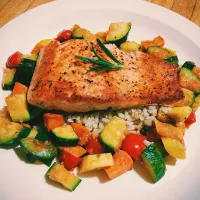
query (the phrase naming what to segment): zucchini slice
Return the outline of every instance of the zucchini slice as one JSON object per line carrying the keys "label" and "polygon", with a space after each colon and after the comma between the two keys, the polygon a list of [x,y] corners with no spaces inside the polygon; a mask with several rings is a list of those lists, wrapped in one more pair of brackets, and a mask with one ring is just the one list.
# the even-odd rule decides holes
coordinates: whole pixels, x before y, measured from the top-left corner
{"label": "zucchini slice", "polygon": [[19,66],[17,67],[16,72],[14,78],[14,82],[19,82],[27,86],[28,88],[30,84],[30,82],[31,82],[34,71],[36,65],[36,61],[29,59],[23,59]]}
{"label": "zucchini slice", "polygon": [[36,139],[32,138],[22,138],[20,141],[20,145],[25,152],[29,161],[32,162],[36,162],[34,161],[39,160],[43,162],[49,166],[54,158],[57,156],[57,150],[55,146],[49,142],[42,142]]}
{"label": "zucchini slice", "polygon": [[181,87],[185,88],[194,92],[200,92],[200,79],[195,73],[188,69],[189,68],[182,67],[179,74],[179,82],[181,86]]}
{"label": "zucchini slice", "polygon": [[192,70],[195,66],[195,64],[194,63],[190,61],[187,61],[181,66],[190,70]]}
{"label": "zucchini slice", "polygon": [[6,118],[1,117],[0,120],[0,144],[12,144],[15,140],[16,139],[18,138],[19,134],[23,127],[21,124],[16,123],[8,121]]}
{"label": "zucchini slice", "polygon": [[192,108],[193,111],[196,111],[200,106],[200,95],[196,96],[196,97],[193,104],[191,108]]}
{"label": "zucchini slice", "polygon": [[166,170],[166,167],[165,162],[161,154],[154,144],[150,144],[141,154],[141,157],[144,163],[152,178],[154,182],[156,182],[160,180],[164,175]]}
{"label": "zucchini slice", "polygon": [[113,158],[111,153],[105,153],[101,154],[89,155],[83,157],[83,158],[80,165],[79,174],[80,174],[91,171],[102,169],[102,168],[114,165],[114,163]]}
{"label": "zucchini slice", "polygon": [[64,166],[59,164],[55,162],[49,169],[46,174],[50,179],[61,184],[66,188],[71,191],[74,191],[79,184],[80,184],[82,180],[64,168]]}
{"label": "zucchini slice", "polygon": [[64,126],[63,126],[52,129],[52,133],[54,134],[55,138],[56,139],[58,143],[62,144],[64,146],[74,146],[78,145],[79,139],[77,135],[74,131],[72,127],[70,125],[66,125]]}
{"label": "zucchini slice", "polygon": [[102,143],[112,152],[116,152],[120,148],[125,135],[127,131],[127,129],[126,125],[121,119],[117,117],[113,117],[105,127],[101,134],[100,134],[99,138]]}
{"label": "zucchini slice", "polygon": [[25,122],[30,120],[30,116],[29,112],[26,98],[26,94],[24,93],[21,94],[11,95],[7,97],[6,98],[5,100],[11,117],[14,122]]}
{"label": "zucchini slice", "polygon": [[170,154],[167,152],[161,139],[157,139],[159,140],[154,141],[154,144],[160,152],[163,158],[164,158]]}
{"label": "zucchini slice", "polygon": [[172,56],[163,60],[165,60],[165,61],[174,65],[178,67],[179,65],[179,60],[177,56]]}
{"label": "zucchini slice", "polygon": [[35,138],[37,136],[38,132],[35,128],[32,128],[28,135],[27,134],[27,138]]}
{"label": "zucchini slice", "polygon": [[14,84],[14,78],[16,71],[16,69],[4,68],[3,71],[3,77],[2,88],[6,90],[8,90],[12,89],[12,88]]}
{"label": "zucchini slice", "polygon": [[162,48],[158,46],[150,46],[149,48],[148,46],[147,53],[155,57],[161,58],[162,59],[166,59],[172,56],[174,56],[172,53],[172,52],[165,48]]}
{"label": "zucchini slice", "polygon": [[126,52],[134,52],[140,50],[141,46],[141,45],[133,41],[127,41],[125,42],[120,45],[120,49],[125,51]]}
{"label": "zucchini slice", "polygon": [[72,33],[72,38],[79,39],[85,39],[90,41],[94,41],[96,38],[96,36],[89,31],[83,28],[78,27],[80,28],[75,28]]}
{"label": "zucchini slice", "polygon": [[131,28],[132,24],[131,22],[120,22],[118,23],[111,23],[109,27],[109,29],[106,36],[106,43],[112,43],[117,44],[115,45],[119,47],[121,43],[122,43],[126,41]]}
{"label": "zucchini slice", "polygon": [[181,100],[175,103],[173,103],[173,106],[187,106],[191,107],[193,105],[195,98],[195,93],[185,88],[182,88],[182,90],[184,94],[184,99]]}

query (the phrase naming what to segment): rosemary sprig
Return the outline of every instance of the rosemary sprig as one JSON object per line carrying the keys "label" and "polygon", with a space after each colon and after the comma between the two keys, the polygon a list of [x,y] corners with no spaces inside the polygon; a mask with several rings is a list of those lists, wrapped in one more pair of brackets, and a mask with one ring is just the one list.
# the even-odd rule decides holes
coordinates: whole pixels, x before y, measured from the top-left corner
{"label": "rosemary sprig", "polygon": [[84,57],[80,56],[77,56],[75,57],[85,62],[94,64],[95,65],[86,72],[95,71],[95,72],[110,71],[117,70],[124,67],[122,63],[118,60],[117,59],[107,48],[98,38],[97,41],[97,42],[100,47],[105,54],[115,62],[113,63],[108,61],[104,59],[99,56],[94,48],[95,47],[92,47],[92,51],[97,58],[97,60]]}

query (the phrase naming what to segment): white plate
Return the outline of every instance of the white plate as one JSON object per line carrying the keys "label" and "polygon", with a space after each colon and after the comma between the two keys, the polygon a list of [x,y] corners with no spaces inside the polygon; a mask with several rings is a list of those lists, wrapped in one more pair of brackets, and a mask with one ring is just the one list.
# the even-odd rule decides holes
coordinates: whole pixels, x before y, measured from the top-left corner
{"label": "white plate", "polygon": [[[166,9],[149,3],[130,0],[114,1],[75,0],[77,1],[56,1],[42,6],[32,10],[18,17],[9,23],[0,30],[0,63],[3,67],[8,56],[17,50],[26,53],[30,52],[35,43],[42,39],[54,37],[60,30],[70,28],[75,23],[95,32],[107,30],[109,22],[127,21],[131,21],[133,24],[129,38],[139,42],[145,39],[151,39],[158,35],[162,35],[167,42],[166,46],[176,50],[182,64],[186,60],[191,60],[200,65],[200,42],[199,38],[200,32],[199,28],[188,20]],[[73,199],[73,200],[84,199],[90,200],[95,199],[99,200],[106,199],[135,199],[139,200],[148,199],[196,200],[200,198],[200,192],[199,187],[200,183],[199,160],[200,145],[199,147],[200,136],[198,128],[198,122],[187,132],[185,137],[187,152],[187,159],[183,161],[178,160],[176,164],[168,161],[166,174],[162,180],[155,184],[149,183],[149,179],[144,176],[140,168],[136,165],[137,173],[134,171],[129,172],[113,181],[107,181],[106,175],[102,172],[98,172],[87,177],[82,177],[83,181],[74,192],[68,192],[57,185],[55,187],[43,177],[48,169],[45,165],[31,164],[24,161],[23,156],[19,157],[19,151],[8,150],[0,149],[0,200],[39,200],[46,199],[50,200]],[[0,91],[0,105],[4,106],[4,97],[9,93]],[[200,121],[200,114],[198,111],[196,120]],[[2,71],[1,69],[0,77],[2,77]]]}

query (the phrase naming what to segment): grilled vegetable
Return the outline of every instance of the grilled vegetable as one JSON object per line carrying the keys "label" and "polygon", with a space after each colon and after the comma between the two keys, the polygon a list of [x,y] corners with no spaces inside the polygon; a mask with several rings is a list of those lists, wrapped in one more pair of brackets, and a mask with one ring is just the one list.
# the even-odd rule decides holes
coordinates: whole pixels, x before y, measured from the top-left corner
{"label": "grilled vegetable", "polygon": [[115,178],[132,169],[133,167],[133,161],[130,156],[129,154],[124,151],[120,150],[119,150],[114,154],[113,158],[114,162],[114,165],[113,165],[109,167],[104,168],[105,172],[106,172],[110,179],[114,179]]}
{"label": "grilled vegetable", "polygon": [[99,154],[104,153],[104,148],[102,144],[100,143],[99,138],[92,135],[91,135],[86,145],[86,151],[90,154]]}
{"label": "grilled vegetable", "polygon": [[127,41],[125,42],[120,45],[120,49],[125,51],[128,52],[134,52],[138,50],[140,50],[141,46],[141,45],[133,41]]}
{"label": "grilled vegetable", "polygon": [[14,78],[16,71],[16,69],[4,68],[3,71],[3,75],[2,88],[6,90],[10,90],[13,86],[14,82]]}
{"label": "grilled vegetable", "polygon": [[196,97],[192,106],[192,110],[195,111],[199,108],[200,104],[200,95],[196,96]]}
{"label": "grilled vegetable", "polygon": [[163,108],[159,108],[157,115],[157,119],[160,121],[164,123],[170,123],[171,125],[171,120],[169,116],[165,114],[165,112],[161,109]]}
{"label": "grilled vegetable", "polygon": [[54,134],[55,138],[57,141],[59,143],[64,146],[74,146],[78,145],[79,139],[75,132],[73,130],[71,126],[69,125],[65,125],[57,128],[52,129],[52,133]]}
{"label": "grilled vegetable", "polygon": [[99,32],[95,34],[96,37],[100,39],[103,44],[107,43],[106,42],[106,39],[107,31],[105,32]]}
{"label": "grilled vegetable", "polygon": [[9,112],[11,117],[14,122],[25,122],[30,120],[30,115],[27,104],[26,98],[26,94],[24,93],[22,94],[18,94],[9,96],[5,99],[8,109]]}
{"label": "grilled vegetable", "polygon": [[161,137],[167,137],[175,139],[181,141],[183,141],[183,137],[185,133],[186,129],[184,123],[180,126],[176,127],[170,124],[159,122],[159,121],[155,119],[155,123],[157,132]]}
{"label": "grilled vegetable", "polygon": [[23,127],[21,124],[16,123],[9,121],[9,119],[5,117],[0,117],[0,144],[12,144],[15,140],[16,139],[18,138],[19,134]]}
{"label": "grilled vegetable", "polygon": [[182,89],[182,90],[184,94],[184,99],[181,100],[175,103],[173,103],[173,106],[190,106],[190,108],[193,104],[195,99],[195,93],[187,89],[183,88]]}
{"label": "grilled vegetable", "polygon": [[186,128],[189,128],[192,124],[196,122],[196,116],[194,112],[193,113],[192,111],[190,115],[184,123],[185,123]]}
{"label": "grilled vegetable", "polygon": [[163,136],[162,141],[164,146],[167,152],[172,156],[176,158],[183,159],[185,159],[186,155],[185,152],[185,148],[183,144],[179,141],[175,139],[164,137]]}
{"label": "grilled vegetable", "polygon": [[166,166],[162,156],[158,149],[157,149],[155,145],[151,144],[142,152],[141,157],[145,165],[153,180],[155,182],[159,181],[164,175],[166,170]]}
{"label": "grilled vegetable", "polygon": [[128,135],[127,135],[125,139],[123,141],[121,149],[127,152],[133,159],[138,160],[139,160],[141,153],[145,148],[144,141],[144,140],[148,139],[146,137],[141,135],[135,134],[130,134]]}
{"label": "grilled vegetable", "polygon": [[77,146],[67,147],[61,147],[61,151],[62,150],[66,151],[77,157],[80,157],[84,155],[85,153],[86,155],[86,150],[82,147],[78,145]]}
{"label": "grilled vegetable", "polygon": [[121,146],[123,140],[127,131],[126,125],[125,124],[121,119],[117,117],[113,117],[105,127],[101,134],[100,135],[99,139],[107,148],[113,152],[116,152]]}
{"label": "grilled vegetable", "polygon": [[159,140],[154,141],[154,144],[157,148],[161,154],[163,158],[164,158],[170,154],[166,151],[166,150],[161,139],[157,139]]}
{"label": "grilled vegetable", "polygon": [[48,131],[48,132],[55,128],[59,127],[64,125],[64,119],[63,115],[58,114],[46,113],[45,113],[43,117],[44,121],[44,123]]}
{"label": "grilled vegetable", "polygon": [[29,87],[34,71],[36,65],[36,61],[28,59],[23,59],[19,66],[16,68],[16,72],[14,78],[14,82],[20,82],[20,83],[25,85],[25,86]]}
{"label": "grilled vegetable", "polygon": [[18,51],[16,52],[9,57],[6,64],[7,66],[7,67],[11,68],[15,67],[14,68],[16,67],[21,63],[22,59],[22,54]]}
{"label": "grilled vegetable", "polygon": [[52,43],[53,39],[45,39],[43,40],[42,40],[35,45],[31,52],[32,54],[39,53],[41,49],[48,45],[48,43],[49,45],[51,41]]}
{"label": "grilled vegetable", "polygon": [[176,66],[179,66],[179,61],[177,56],[173,56],[169,57],[165,59],[163,59],[167,62],[172,64]]}
{"label": "grilled vegetable", "polygon": [[67,40],[71,39],[72,31],[70,30],[65,30],[61,31],[57,36],[56,39],[57,40],[61,42],[63,42]]}
{"label": "grilled vegetable", "polygon": [[35,128],[32,128],[27,137],[28,138],[35,138],[37,136],[38,132]]}
{"label": "grilled vegetable", "polygon": [[78,185],[79,185],[82,180],[64,168],[64,166],[56,163],[54,163],[48,170],[46,175],[52,180],[61,184],[66,188],[71,191],[75,190]]}
{"label": "grilled vegetable", "polygon": [[110,153],[106,153],[102,154],[88,155],[84,157],[83,158],[80,165],[79,174],[87,172],[101,169],[105,167],[112,166],[114,164],[112,154]]}
{"label": "grilled vegetable", "polygon": [[190,70],[194,70],[192,69],[196,66],[195,65],[194,63],[190,61],[186,61],[182,66],[184,68],[186,68]]}
{"label": "grilled vegetable", "polygon": [[49,142],[42,142],[36,139],[30,138],[22,138],[20,141],[20,145],[25,152],[29,161],[32,162],[36,162],[34,161],[39,160],[43,162],[49,166],[54,158],[57,156],[57,150],[55,146]]}
{"label": "grilled vegetable", "polygon": [[200,92],[200,78],[193,72],[187,68],[183,67],[182,67],[179,74],[179,82],[181,86],[181,87],[186,88],[194,92]]}
{"label": "grilled vegetable", "polygon": [[172,52],[165,48],[162,48],[158,46],[150,46],[149,48],[148,46],[147,53],[151,55],[162,59],[166,59],[172,56],[174,56],[174,54]]}
{"label": "grilled vegetable", "polygon": [[79,143],[77,144],[81,145],[81,146],[86,144],[90,136],[90,132],[87,127],[84,126],[80,124],[76,123],[71,123],[71,125],[74,131],[77,135],[79,138]]}
{"label": "grilled vegetable", "polygon": [[28,89],[26,86],[18,82],[15,82],[15,83],[12,94],[14,95],[18,94],[27,93]]}
{"label": "grilled vegetable", "polygon": [[146,40],[141,42],[142,50],[146,51],[150,46],[154,46],[163,47],[165,45],[165,41],[164,40],[161,36],[158,36],[152,40]]}
{"label": "grilled vegetable", "polygon": [[66,150],[64,149],[63,148],[60,154],[60,159],[64,166],[67,170],[71,170],[77,167],[79,164],[81,160],[80,158],[74,155],[68,151],[64,151]]}
{"label": "grilled vegetable", "polygon": [[131,22],[121,22],[119,23],[111,23],[109,27],[109,29],[106,36],[106,43],[113,43],[117,45],[118,46],[120,46],[120,44],[126,41],[130,30],[132,25]]}
{"label": "grilled vegetable", "polygon": [[83,28],[75,28],[72,33],[71,37],[73,38],[80,39],[85,39],[90,41],[94,41],[96,38],[94,34],[93,34],[89,31]]}
{"label": "grilled vegetable", "polygon": [[177,122],[184,122],[190,115],[192,111],[192,109],[190,107],[186,106],[182,107],[174,107],[170,109],[170,110],[166,112],[166,114]]}

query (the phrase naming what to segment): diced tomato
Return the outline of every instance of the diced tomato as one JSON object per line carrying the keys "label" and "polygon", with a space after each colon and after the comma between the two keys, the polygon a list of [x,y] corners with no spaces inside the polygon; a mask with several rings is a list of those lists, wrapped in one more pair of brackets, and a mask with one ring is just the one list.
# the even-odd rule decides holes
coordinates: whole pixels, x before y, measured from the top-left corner
{"label": "diced tomato", "polygon": [[68,152],[64,150],[62,150],[60,158],[61,160],[62,163],[63,161],[64,166],[67,170],[71,170],[77,167],[79,164],[81,160],[81,158],[75,156]]}
{"label": "diced tomato", "polygon": [[16,67],[21,63],[22,59],[22,54],[18,51],[16,52],[9,57],[6,64],[7,66],[7,67],[11,68]]}
{"label": "diced tomato", "polygon": [[102,144],[100,142],[98,138],[99,137],[90,136],[90,137],[86,145],[86,151],[90,154],[99,154],[104,153],[104,148]]}
{"label": "diced tomato", "polygon": [[185,122],[186,129],[187,128],[189,128],[192,124],[196,122],[196,116],[194,112],[193,111]]}
{"label": "diced tomato", "polygon": [[138,160],[139,160],[141,153],[145,148],[144,141],[144,140],[148,139],[146,137],[141,135],[135,134],[129,134],[131,135],[127,135],[122,144],[122,145],[121,149],[127,152],[133,159]]}
{"label": "diced tomato", "polygon": [[72,32],[71,30],[64,30],[60,32],[55,39],[62,42],[67,40],[71,38]]}

